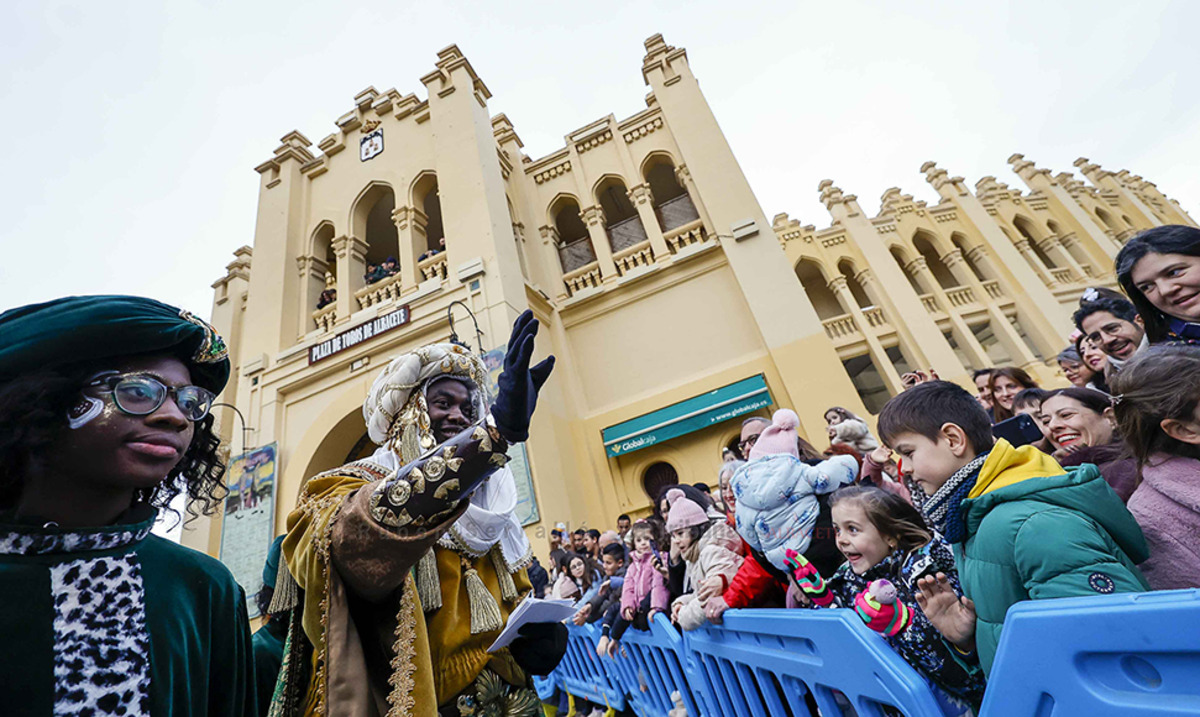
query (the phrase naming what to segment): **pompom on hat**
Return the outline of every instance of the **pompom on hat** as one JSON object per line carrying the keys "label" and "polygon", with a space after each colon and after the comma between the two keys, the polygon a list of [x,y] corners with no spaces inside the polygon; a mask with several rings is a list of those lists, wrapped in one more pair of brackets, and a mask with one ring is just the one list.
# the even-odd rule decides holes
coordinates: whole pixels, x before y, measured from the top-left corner
{"label": "pompom on hat", "polygon": [[796,413],[790,409],[783,408],[773,414],[771,425],[764,429],[750,450],[749,458],[752,460],[763,456],[785,454],[799,459],[798,439],[797,429],[799,425],[799,420]]}
{"label": "pompom on hat", "polygon": [[675,488],[667,492],[666,497],[670,506],[666,523],[666,530],[670,533],[680,529],[708,524],[710,520],[704,509],[691,500],[687,499],[683,491]]}
{"label": "pompom on hat", "polygon": [[231,372],[226,344],[211,325],[186,311],[149,298],[118,295],[66,296],[47,302],[19,307],[0,314],[0,381],[10,380],[33,370],[141,354],[162,353],[175,356],[187,366],[194,383],[215,393],[223,389]]}

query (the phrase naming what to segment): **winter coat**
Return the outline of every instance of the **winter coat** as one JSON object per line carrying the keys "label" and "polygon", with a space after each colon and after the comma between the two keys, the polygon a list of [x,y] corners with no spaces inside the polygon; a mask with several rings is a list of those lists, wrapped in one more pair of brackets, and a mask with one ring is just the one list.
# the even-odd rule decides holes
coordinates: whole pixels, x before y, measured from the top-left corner
{"label": "winter coat", "polygon": [[663,611],[667,609],[669,600],[665,579],[653,566],[653,551],[647,551],[642,553],[634,552],[628,565],[622,587],[621,600],[622,611],[629,608],[636,610],[648,593],[651,597],[651,608]]}
{"label": "winter coat", "polygon": [[1008,608],[1020,601],[1124,592],[1142,592],[1149,587],[1135,566],[1148,556],[1146,541],[1134,518],[1092,464],[1066,471],[1047,455],[1027,445],[1017,449],[1000,439],[980,468],[974,486],[959,508],[967,533],[964,541],[953,546],[964,593],[976,603],[976,643],[982,667],[989,673]]}
{"label": "winter coat", "polygon": [[829,427],[834,431],[831,442],[836,444],[840,443],[849,445],[865,455],[879,447],[879,443],[871,433],[866,423],[858,419],[847,418],[840,423]]}
{"label": "winter coat", "polygon": [[1150,558],[1140,567],[1153,590],[1200,588],[1200,461],[1188,458],[1155,455],[1142,467],[1143,480],[1126,505],[1142,528],[1149,546]]}
{"label": "winter coat", "polygon": [[696,560],[687,562],[685,582],[690,591],[677,599],[674,603],[682,606],[678,615],[678,626],[684,630],[694,630],[705,622],[704,605],[697,598],[695,591],[701,582],[716,576],[723,578],[726,588],[743,562],[743,543],[736,531],[723,520],[714,521],[698,541],[698,555]]}
{"label": "winter coat", "polygon": [[887,579],[895,586],[897,598],[910,608],[913,616],[910,625],[895,636],[882,636],[887,643],[924,677],[953,697],[968,703],[978,712],[983,697],[985,682],[976,654],[964,655],[947,642],[919,608],[917,582],[919,578],[944,573],[955,593],[961,596],[962,591],[951,548],[936,532],[931,542],[909,553],[898,549],[861,575],[855,574],[848,563],[842,565],[827,584],[837,600],[835,606],[853,608],[855,597],[866,589],[873,580]]}
{"label": "winter coat", "polygon": [[785,570],[785,552],[789,548],[803,554],[808,548],[820,509],[816,495],[832,492],[841,486],[853,484],[858,472],[858,464],[852,456],[838,455],[811,466],[786,453],[760,457],[737,469],[730,482],[736,498],[736,530],[752,549],[763,553],[768,561],[778,569]]}
{"label": "winter coat", "polygon": [[588,590],[583,589],[581,582],[566,574],[560,575],[552,590],[552,597],[556,599],[573,599],[577,606],[581,606],[591,600],[597,593],[601,579],[598,573],[593,572],[592,582]]}
{"label": "winter coat", "polygon": [[545,597],[545,593],[549,585],[549,576],[547,572],[535,557],[527,568],[527,572],[533,591],[534,597],[541,598]]}
{"label": "winter coat", "polygon": [[1096,465],[1105,480],[1123,501],[1127,503],[1137,484],[1137,472],[1136,459],[1127,456],[1124,443],[1119,440],[1112,443],[1096,446],[1085,446],[1059,460],[1060,464],[1065,467],[1073,467],[1088,463]]}
{"label": "winter coat", "polygon": [[623,565],[614,575],[601,577],[599,583],[609,581],[609,588],[605,592],[598,589],[594,597],[587,603],[591,605],[591,610],[587,619],[588,623],[600,620],[612,605],[620,602],[626,569]]}

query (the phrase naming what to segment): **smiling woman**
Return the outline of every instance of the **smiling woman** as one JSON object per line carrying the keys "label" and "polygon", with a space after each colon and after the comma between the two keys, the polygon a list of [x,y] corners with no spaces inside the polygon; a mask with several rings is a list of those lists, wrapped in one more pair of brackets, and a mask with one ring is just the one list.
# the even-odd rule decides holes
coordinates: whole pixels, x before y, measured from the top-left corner
{"label": "smiling woman", "polygon": [[1098,467],[1102,476],[1124,502],[1128,500],[1136,485],[1136,466],[1132,458],[1128,457],[1126,446],[1116,431],[1110,396],[1088,388],[1068,388],[1051,392],[1042,400],[1041,411],[1049,438],[1056,447],[1054,455],[1064,467],[1075,466],[1090,463]]}
{"label": "smiling woman", "polygon": [[1122,249],[1116,259],[1117,278],[1142,317],[1150,343],[1176,342],[1200,343],[1200,229],[1181,225],[1169,225],[1150,229],[1131,239]]}
{"label": "smiling woman", "polygon": [[255,702],[245,594],[221,562],[149,533],[158,512],[183,491],[191,500],[191,512],[209,512],[219,501],[223,471],[209,408],[228,378],[229,365],[223,341],[206,323],[179,309],[136,296],[68,297],[0,313],[0,596],[0,631],[10,643],[0,656],[0,670],[13,677],[0,692],[11,713],[153,714],[183,711],[221,715],[246,714]]}

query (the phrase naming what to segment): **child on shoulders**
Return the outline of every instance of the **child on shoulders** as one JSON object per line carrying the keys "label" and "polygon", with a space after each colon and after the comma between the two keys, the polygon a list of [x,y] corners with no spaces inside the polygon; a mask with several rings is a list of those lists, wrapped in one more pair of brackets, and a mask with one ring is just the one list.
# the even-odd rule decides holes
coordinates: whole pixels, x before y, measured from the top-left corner
{"label": "child on shoulders", "polygon": [[993,439],[990,420],[976,399],[956,384],[935,380],[915,387],[888,401],[878,419],[881,439],[902,457],[903,467],[929,496],[922,509],[926,518],[953,546],[964,595],[959,597],[941,574],[920,578],[919,607],[943,635],[962,650],[977,649],[983,670],[990,671],[1008,607],[1025,600],[1143,591],[1149,587],[1135,566],[1148,556],[1145,537],[1132,516],[1095,467],[1087,464],[1068,470],[1030,445],[1016,448],[1006,441]]}

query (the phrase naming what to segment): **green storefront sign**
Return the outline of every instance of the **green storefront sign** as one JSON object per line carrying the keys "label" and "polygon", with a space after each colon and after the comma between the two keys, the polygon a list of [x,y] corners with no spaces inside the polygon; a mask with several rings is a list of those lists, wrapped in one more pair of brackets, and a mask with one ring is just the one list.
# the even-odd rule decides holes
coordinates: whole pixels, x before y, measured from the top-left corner
{"label": "green storefront sign", "polygon": [[770,405],[772,400],[763,376],[759,374],[602,430],[602,435],[607,455],[611,457],[622,455],[738,417]]}

